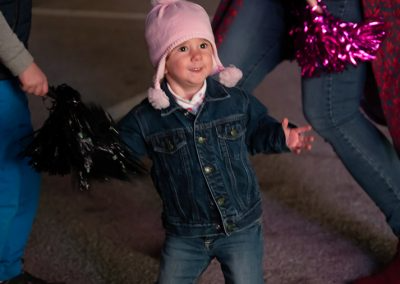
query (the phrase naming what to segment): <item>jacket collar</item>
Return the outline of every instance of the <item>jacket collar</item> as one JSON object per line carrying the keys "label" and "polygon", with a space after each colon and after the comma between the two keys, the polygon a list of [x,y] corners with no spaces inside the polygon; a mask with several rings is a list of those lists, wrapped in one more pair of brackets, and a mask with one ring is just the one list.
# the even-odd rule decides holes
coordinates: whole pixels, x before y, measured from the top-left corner
{"label": "jacket collar", "polygon": [[[206,95],[204,103],[211,103],[217,101],[228,99],[231,98],[226,88],[217,81],[211,77],[207,77],[207,86]],[[167,116],[181,109],[181,108],[176,102],[173,95],[172,95],[167,86],[166,80],[164,80],[161,85],[162,90],[165,92],[168,97],[170,102],[170,106],[164,109],[161,109],[161,116]]]}

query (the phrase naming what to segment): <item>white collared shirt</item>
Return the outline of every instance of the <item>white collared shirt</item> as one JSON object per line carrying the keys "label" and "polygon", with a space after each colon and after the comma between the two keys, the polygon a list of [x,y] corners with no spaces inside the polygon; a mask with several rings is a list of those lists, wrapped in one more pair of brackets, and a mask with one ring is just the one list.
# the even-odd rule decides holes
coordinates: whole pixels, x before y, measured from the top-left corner
{"label": "white collared shirt", "polygon": [[188,100],[181,97],[176,94],[171,88],[167,82],[167,85],[170,92],[171,92],[175,99],[178,105],[180,105],[180,106],[188,111],[193,114],[197,114],[197,112],[199,108],[203,102],[205,97],[207,85],[205,80],[204,83],[201,89],[195,94],[194,95],[191,100]]}

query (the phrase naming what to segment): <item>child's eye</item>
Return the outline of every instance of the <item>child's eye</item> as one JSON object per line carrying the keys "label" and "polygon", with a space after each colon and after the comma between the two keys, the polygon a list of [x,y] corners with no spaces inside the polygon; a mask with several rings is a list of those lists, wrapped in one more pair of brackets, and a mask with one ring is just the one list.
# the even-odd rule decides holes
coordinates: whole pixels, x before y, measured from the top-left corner
{"label": "child's eye", "polygon": [[177,49],[181,52],[184,52],[188,50],[189,49],[185,46],[182,46]]}
{"label": "child's eye", "polygon": [[206,42],[200,44],[200,48],[204,49],[208,47],[208,43],[204,43]]}

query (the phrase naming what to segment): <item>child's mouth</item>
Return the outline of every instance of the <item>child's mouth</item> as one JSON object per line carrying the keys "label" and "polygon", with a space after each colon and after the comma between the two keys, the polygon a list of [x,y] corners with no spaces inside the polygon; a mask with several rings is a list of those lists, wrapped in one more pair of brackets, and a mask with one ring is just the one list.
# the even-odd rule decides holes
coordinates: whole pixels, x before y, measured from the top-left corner
{"label": "child's mouth", "polygon": [[198,72],[202,70],[202,68],[201,67],[198,67],[194,68],[189,69],[193,72]]}

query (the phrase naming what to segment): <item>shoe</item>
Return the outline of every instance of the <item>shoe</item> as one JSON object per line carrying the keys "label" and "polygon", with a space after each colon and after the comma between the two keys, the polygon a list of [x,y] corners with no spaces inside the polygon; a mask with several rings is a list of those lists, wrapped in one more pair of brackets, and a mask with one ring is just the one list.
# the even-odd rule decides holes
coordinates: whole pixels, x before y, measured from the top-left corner
{"label": "shoe", "polygon": [[66,284],[62,282],[48,282],[44,280],[38,278],[26,272],[23,272],[23,273],[9,280],[1,282],[3,284]]}
{"label": "shoe", "polygon": [[373,275],[361,278],[353,282],[353,284],[400,284],[400,241],[397,248],[397,252],[395,256],[388,266],[381,271]]}

